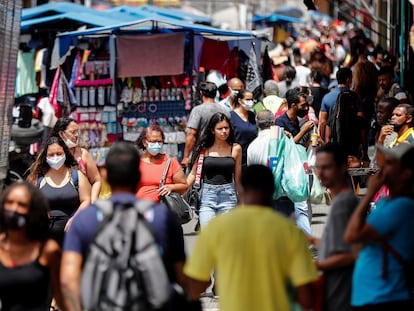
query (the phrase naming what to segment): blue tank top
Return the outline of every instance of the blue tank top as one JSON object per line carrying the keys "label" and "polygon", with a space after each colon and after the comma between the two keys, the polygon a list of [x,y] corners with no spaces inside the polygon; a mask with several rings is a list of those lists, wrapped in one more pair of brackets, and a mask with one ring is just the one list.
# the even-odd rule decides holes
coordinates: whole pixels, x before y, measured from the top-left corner
{"label": "blue tank top", "polygon": [[214,157],[208,156],[204,158],[202,175],[203,173],[203,182],[209,184],[218,185],[232,183],[233,181],[233,176],[235,168],[235,162],[234,158],[229,156],[227,157]]}
{"label": "blue tank top", "polygon": [[50,272],[48,268],[40,264],[37,258],[32,262],[21,266],[13,267],[6,267],[0,262],[0,289],[1,311],[45,311],[50,309],[51,296]]}

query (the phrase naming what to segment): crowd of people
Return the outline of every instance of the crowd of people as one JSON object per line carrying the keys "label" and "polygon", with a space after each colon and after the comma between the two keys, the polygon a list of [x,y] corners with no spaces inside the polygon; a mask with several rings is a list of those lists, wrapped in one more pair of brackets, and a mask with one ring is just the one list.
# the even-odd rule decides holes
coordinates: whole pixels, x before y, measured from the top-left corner
{"label": "crowd of people", "polygon": [[[413,227],[410,218],[414,204],[414,110],[408,94],[398,83],[394,70],[396,59],[376,46],[360,32],[353,30],[353,36],[322,31],[318,40],[308,31],[306,47],[300,39],[269,55],[273,61],[273,77],[263,83],[263,93],[257,97],[257,90],[248,90],[237,76],[218,86],[207,77],[198,87],[201,104],[193,108],[188,119],[184,152],[181,162],[163,153],[164,134],[160,125],[152,124],[144,129],[135,143],[117,142],[109,149],[102,177],[88,150],[78,147],[79,128],[75,120],[68,118],[58,120],[48,139],[44,142],[26,182],[14,184],[2,193],[0,204],[0,292],[1,310],[82,310],[82,272],[103,220],[108,218],[99,208],[102,184],[110,184],[110,200],[114,211],[144,201],[151,201],[151,208],[142,213],[155,237],[171,288],[170,297],[161,310],[200,310],[200,297],[206,294],[214,274],[213,294],[219,294],[221,310],[290,310],[295,306],[307,310],[412,310],[412,293],[406,278],[405,266],[414,259]],[[329,214],[321,240],[314,237],[311,228],[312,207],[309,196],[303,200],[293,200],[289,193],[275,197],[277,175],[270,169],[269,150],[275,126],[299,148],[317,148],[309,182],[311,188],[316,178],[329,192],[331,201]],[[172,211],[159,202],[173,192],[183,195],[197,180],[201,181],[198,210],[200,229],[195,248],[187,261],[185,253],[183,231]],[[349,169],[365,167],[376,173],[369,178],[366,195],[359,199],[350,183]],[[316,308],[316,297],[322,297]]]}

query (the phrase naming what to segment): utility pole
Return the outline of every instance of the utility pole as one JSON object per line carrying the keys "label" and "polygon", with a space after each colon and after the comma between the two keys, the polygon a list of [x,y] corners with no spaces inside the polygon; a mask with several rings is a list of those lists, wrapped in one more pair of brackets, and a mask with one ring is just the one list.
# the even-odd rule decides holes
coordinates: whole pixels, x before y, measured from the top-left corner
{"label": "utility pole", "polygon": [[0,144],[0,189],[1,189],[7,176],[8,168],[8,160],[9,144],[11,132],[12,118],[12,110],[15,94],[15,82],[18,48],[20,32],[20,27],[22,4],[22,0],[2,0],[0,3],[0,116],[0,135],[1,139]]}

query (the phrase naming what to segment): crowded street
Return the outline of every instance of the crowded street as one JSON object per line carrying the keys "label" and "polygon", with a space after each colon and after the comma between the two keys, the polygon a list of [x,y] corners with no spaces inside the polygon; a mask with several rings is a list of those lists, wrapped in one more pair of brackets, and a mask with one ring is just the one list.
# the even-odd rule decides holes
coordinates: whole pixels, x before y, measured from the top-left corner
{"label": "crowded street", "polygon": [[369,311],[413,311],[414,217],[414,1],[346,0],[251,0],[230,2],[186,0],[3,0],[0,4],[0,311]]}

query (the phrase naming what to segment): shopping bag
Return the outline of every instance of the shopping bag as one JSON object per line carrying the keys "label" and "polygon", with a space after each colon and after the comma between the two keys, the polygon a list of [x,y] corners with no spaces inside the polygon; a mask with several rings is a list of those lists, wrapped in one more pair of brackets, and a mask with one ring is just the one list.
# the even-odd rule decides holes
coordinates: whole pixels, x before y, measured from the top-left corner
{"label": "shopping bag", "polygon": [[301,145],[295,143],[292,137],[285,140],[283,171],[282,179],[281,183],[284,190],[289,199],[295,202],[301,202],[307,200],[309,193],[309,177],[305,170],[305,165],[307,165],[307,156],[306,149]]}
{"label": "shopping bag", "polygon": [[318,177],[315,175],[313,175],[313,182],[310,194],[310,200],[312,204],[321,204],[323,200],[325,191],[325,189],[321,184]]}
{"label": "shopping bag", "polygon": [[268,153],[268,165],[273,173],[274,179],[275,188],[274,197],[275,200],[281,197],[286,195],[281,183],[283,175],[283,171],[284,153],[286,137],[282,131],[280,127],[274,126],[271,129]]}

